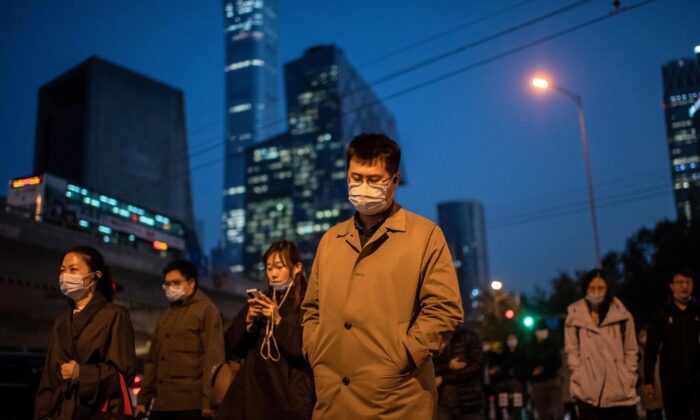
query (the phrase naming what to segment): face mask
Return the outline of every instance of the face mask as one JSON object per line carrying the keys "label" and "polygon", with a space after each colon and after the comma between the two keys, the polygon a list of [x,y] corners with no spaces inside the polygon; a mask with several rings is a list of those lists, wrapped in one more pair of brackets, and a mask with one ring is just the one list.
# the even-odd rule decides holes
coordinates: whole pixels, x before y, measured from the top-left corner
{"label": "face mask", "polygon": [[518,340],[516,339],[509,339],[508,338],[507,343],[508,348],[512,350],[516,348],[518,344]]}
{"label": "face mask", "polygon": [[600,305],[603,301],[605,297],[603,294],[603,296],[587,294],[585,298],[591,305],[596,307]]}
{"label": "face mask", "polygon": [[547,339],[549,335],[549,334],[548,330],[539,330],[535,332],[536,337],[539,343]]}
{"label": "face mask", "polygon": [[482,347],[483,352],[489,352],[491,349],[491,345],[489,344],[483,344]]}
{"label": "face mask", "polygon": [[277,291],[278,292],[282,292],[286,290],[288,288],[292,286],[293,282],[290,278],[289,280],[280,283],[276,283],[274,284],[271,282],[269,283],[271,287]]}
{"label": "face mask", "polygon": [[178,287],[170,286],[169,287],[163,286],[165,293],[167,299],[171,302],[176,302],[184,298],[186,294],[183,286]]}
{"label": "face mask", "polygon": [[84,296],[90,286],[85,287],[83,280],[85,278],[92,275],[93,273],[84,276],[77,274],[62,273],[59,278],[59,282],[61,291],[64,295],[75,301]]}
{"label": "face mask", "polygon": [[686,304],[691,300],[691,296],[690,295],[686,296],[679,296],[674,293],[674,300],[682,304]]}
{"label": "face mask", "polygon": [[377,214],[383,210],[386,204],[386,197],[389,186],[371,186],[366,182],[361,183],[352,183],[348,184],[349,196],[348,194],[349,200],[353,206],[360,214],[368,216]]}

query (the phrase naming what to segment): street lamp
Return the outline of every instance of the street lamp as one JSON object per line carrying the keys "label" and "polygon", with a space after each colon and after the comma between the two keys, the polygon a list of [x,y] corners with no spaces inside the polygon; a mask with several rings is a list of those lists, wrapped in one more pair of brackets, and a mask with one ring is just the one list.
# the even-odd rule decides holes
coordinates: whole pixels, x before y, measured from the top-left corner
{"label": "street lamp", "polygon": [[579,124],[581,134],[584,165],[587,183],[590,212],[591,214],[595,254],[597,264],[601,264],[601,258],[599,232],[597,220],[593,183],[591,170],[589,149],[586,129],[584,108],[581,96],[553,83],[549,79],[539,76],[532,79],[531,83],[534,88],[545,91],[554,89],[575,101],[578,110]]}
{"label": "street lamp", "polygon": [[498,291],[502,289],[503,285],[503,284],[501,281],[495,280],[493,281],[492,281],[490,285],[491,287],[494,291]]}

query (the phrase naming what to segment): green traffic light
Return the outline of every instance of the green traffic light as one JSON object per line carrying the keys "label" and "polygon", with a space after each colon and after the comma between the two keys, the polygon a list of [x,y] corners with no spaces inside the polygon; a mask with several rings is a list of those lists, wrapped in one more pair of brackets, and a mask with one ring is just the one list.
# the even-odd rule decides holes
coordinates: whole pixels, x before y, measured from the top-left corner
{"label": "green traffic light", "polygon": [[531,329],[534,325],[534,321],[535,321],[533,317],[528,315],[523,318],[523,324],[526,328]]}

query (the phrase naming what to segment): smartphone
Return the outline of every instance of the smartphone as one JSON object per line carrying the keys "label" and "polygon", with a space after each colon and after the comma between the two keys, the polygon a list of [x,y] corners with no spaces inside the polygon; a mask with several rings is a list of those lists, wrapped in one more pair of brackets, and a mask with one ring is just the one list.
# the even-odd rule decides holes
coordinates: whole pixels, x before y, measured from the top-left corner
{"label": "smartphone", "polygon": [[247,295],[251,298],[255,298],[259,296],[262,293],[256,288],[252,288],[250,289],[246,289],[246,291]]}

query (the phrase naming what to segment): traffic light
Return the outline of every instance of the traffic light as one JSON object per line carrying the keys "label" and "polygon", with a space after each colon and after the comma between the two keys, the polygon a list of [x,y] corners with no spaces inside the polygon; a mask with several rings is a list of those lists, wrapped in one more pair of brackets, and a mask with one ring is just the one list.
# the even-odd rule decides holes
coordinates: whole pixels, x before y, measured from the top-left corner
{"label": "traffic light", "polygon": [[529,329],[532,329],[534,326],[535,321],[533,317],[529,315],[528,315],[524,317],[522,322],[525,327]]}
{"label": "traffic light", "polygon": [[515,315],[515,311],[513,309],[509,308],[504,313],[505,318],[509,320],[510,320],[514,319]]}

